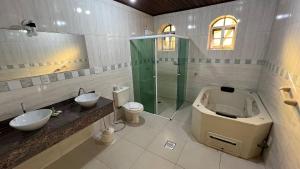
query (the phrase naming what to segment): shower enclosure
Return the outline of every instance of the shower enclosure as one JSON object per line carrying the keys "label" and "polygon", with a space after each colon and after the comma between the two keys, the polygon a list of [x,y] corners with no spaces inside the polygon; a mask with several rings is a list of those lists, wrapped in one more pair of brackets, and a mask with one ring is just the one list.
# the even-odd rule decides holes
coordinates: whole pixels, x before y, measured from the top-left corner
{"label": "shower enclosure", "polygon": [[[167,35],[159,35],[151,36],[135,37],[130,39],[131,56],[134,100],[144,105],[144,108],[147,112],[163,116],[172,119],[175,113],[183,104],[185,100],[186,94],[187,63],[189,42],[188,38],[172,34]],[[163,49],[167,42],[171,49]]]}

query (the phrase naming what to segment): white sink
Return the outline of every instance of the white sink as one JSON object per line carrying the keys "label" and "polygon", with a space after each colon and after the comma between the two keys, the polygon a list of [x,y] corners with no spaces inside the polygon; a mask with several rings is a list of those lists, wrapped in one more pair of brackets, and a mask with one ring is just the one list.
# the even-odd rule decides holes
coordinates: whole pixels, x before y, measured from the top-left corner
{"label": "white sink", "polygon": [[94,106],[97,102],[99,98],[99,96],[97,94],[93,93],[89,93],[87,94],[83,94],[75,98],[75,101],[80,105],[84,107],[90,107]]}
{"label": "white sink", "polygon": [[12,120],[10,121],[9,125],[14,128],[19,129],[17,130],[28,131],[35,130],[40,128],[46,124],[50,118],[52,113],[52,110],[48,109],[41,109],[39,110],[38,110],[27,112],[21,115],[16,117]]}

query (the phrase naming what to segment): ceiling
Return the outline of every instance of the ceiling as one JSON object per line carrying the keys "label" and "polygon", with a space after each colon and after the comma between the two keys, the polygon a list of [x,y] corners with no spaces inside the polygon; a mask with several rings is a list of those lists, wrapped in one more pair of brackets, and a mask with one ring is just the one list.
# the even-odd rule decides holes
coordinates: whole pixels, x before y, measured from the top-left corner
{"label": "ceiling", "polygon": [[[116,1],[124,4],[146,13],[150,15],[154,16],[162,14],[174,12],[191,9],[201,7],[217,4],[226,2],[235,1],[233,0],[114,0]],[[135,1],[134,3],[130,1]]]}

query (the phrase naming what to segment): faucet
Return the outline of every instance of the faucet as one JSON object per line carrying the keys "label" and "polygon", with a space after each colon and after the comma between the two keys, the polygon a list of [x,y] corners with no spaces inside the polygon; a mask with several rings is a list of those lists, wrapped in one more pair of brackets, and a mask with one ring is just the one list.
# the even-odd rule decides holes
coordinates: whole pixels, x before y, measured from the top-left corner
{"label": "faucet", "polygon": [[82,88],[79,88],[78,95],[78,96],[82,94],[81,93],[82,91],[85,95],[87,92]]}
{"label": "faucet", "polygon": [[25,110],[23,102],[20,103],[21,107],[23,113],[26,113],[26,110]]}

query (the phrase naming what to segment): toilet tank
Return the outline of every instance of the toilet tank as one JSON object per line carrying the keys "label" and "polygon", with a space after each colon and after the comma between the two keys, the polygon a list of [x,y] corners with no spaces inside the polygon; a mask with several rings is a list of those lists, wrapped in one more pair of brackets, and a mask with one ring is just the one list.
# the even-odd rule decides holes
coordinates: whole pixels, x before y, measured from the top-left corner
{"label": "toilet tank", "polygon": [[128,102],[129,102],[130,95],[129,88],[130,87],[120,87],[120,88],[114,91],[113,92],[113,97],[115,104],[116,107],[120,107],[127,103]]}

